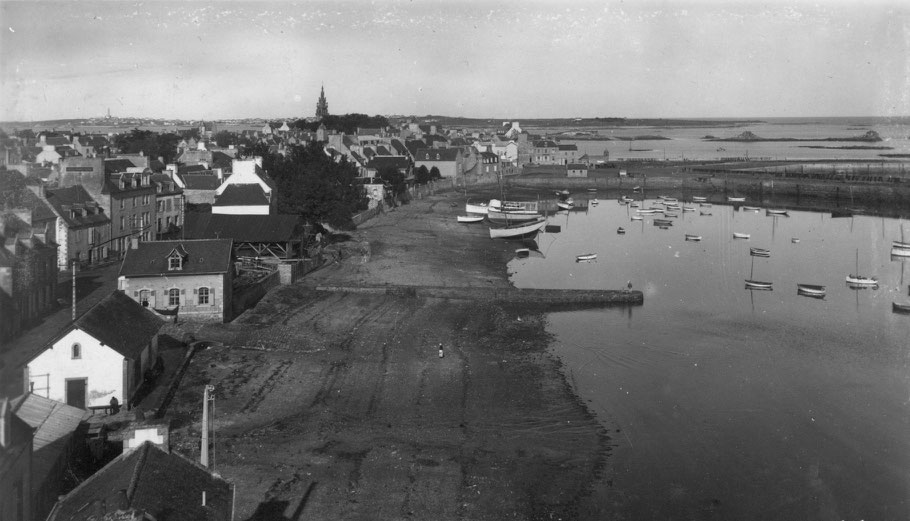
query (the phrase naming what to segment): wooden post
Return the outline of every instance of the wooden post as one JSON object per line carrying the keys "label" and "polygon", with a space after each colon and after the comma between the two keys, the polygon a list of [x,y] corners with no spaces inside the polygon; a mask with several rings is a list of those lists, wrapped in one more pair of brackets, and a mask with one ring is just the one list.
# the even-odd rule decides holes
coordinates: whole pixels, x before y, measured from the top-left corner
{"label": "wooden post", "polygon": [[207,469],[209,468],[209,431],[211,427],[211,412],[209,406],[209,400],[214,401],[210,394],[214,389],[214,385],[206,385],[204,388],[202,421],[202,436],[200,464]]}
{"label": "wooden post", "polygon": [[77,259],[73,259],[72,268],[72,302],[71,307],[72,321],[75,321],[76,317],[77,303],[76,299],[77,295],[76,290],[76,277],[77,263]]}

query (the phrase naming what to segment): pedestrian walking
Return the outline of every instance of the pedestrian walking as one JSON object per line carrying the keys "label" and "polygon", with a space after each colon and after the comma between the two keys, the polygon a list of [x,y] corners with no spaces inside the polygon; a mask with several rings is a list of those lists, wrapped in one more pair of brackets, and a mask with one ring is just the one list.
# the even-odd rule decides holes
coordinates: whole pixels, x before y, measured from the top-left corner
{"label": "pedestrian walking", "polygon": [[438,349],[438,354],[439,358],[443,358],[444,356],[443,344],[441,343],[440,342]]}

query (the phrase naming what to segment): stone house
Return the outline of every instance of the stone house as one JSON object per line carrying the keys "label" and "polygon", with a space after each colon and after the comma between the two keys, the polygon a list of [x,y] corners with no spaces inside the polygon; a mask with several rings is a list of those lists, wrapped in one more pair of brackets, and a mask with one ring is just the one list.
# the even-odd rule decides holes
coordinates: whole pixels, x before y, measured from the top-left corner
{"label": "stone house", "polygon": [[110,229],[111,222],[101,205],[93,199],[81,185],[45,191],[45,199],[56,215],[55,237],[58,248],[57,264],[60,270],[67,270],[74,260],[82,264],[95,264],[106,260],[109,255]]}
{"label": "stone house", "polygon": [[132,236],[144,241],[152,240],[155,236],[154,224],[157,220],[157,188],[151,181],[152,173],[147,169],[132,167],[122,172],[107,172],[106,180],[102,191],[110,200],[111,242],[111,250],[122,256],[130,244]]}
{"label": "stone house", "polygon": [[533,142],[531,154],[531,162],[540,165],[546,165],[565,164],[559,162],[557,155],[558,150],[558,146],[553,140],[538,140]]}
{"label": "stone house", "polygon": [[567,164],[580,162],[580,157],[577,145],[573,144],[557,144],[558,148],[556,154],[556,160],[558,164]]}
{"label": "stone house", "polygon": [[233,243],[232,239],[199,239],[201,240],[155,241],[137,243],[127,253],[123,260],[119,274],[118,287],[129,298],[144,307],[151,308],[159,313],[179,315],[183,319],[191,319],[226,322],[232,318],[232,295],[234,270]]}
{"label": "stone house", "polygon": [[588,177],[588,165],[584,163],[571,163],[566,165],[567,173],[567,177]]}
{"label": "stone house", "polygon": [[212,214],[243,215],[267,215],[277,213],[277,193],[273,182],[261,168],[261,158],[250,160],[234,160],[232,164],[232,174],[215,190]]}
{"label": "stone house", "polygon": [[32,430],[29,425],[13,413],[12,406],[6,397],[0,400],[0,520],[30,520],[34,517],[32,508],[33,502],[32,483],[33,437]]}
{"label": "stone house", "polygon": [[[17,335],[28,324],[37,322],[40,317],[56,308],[57,290],[57,245],[49,241],[43,235],[37,235],[28,229],[28,225],[14,216],[0,213],[0,285],[0,342]],[[25,228],[24,234],[10,228],[13,220],[18,221],[21,228]]]}
{"label": "stone house", "polygon": [[160,239],[174,233],[183,226],[184,212],[184,201],[183,190],[168,174],[153,174],[151,180],[156,190],[155,198],[156,202],[156,216],[155,239]]}
{"label": "stone house", "polygon": [[494,176],[498,177],[500,173],[500,158],[496,153],[484,151],[480,153],[479,174],[486,176]]}
{"label": "stone house", "polygon": [[115,290],[93,306],[55,336],[46,347],[27,361],[24,371],[25,392],[29,392],[82,409],[108,407],[112,398],[116,398],[123,407],[131,407],[133,398],[143,381],[145,373],[155,365],[157,354],[157,334],[164,321],[123,293]]}
{"label": "stone house", "polygon": [[455,148],[450,149],[419,149],[413,154],[415,159],[414,164],[414,169],[424,166],[430,171],[434,167],[438,168],[442,178],[456,178],[464,175],[464,155],[461,149]]}

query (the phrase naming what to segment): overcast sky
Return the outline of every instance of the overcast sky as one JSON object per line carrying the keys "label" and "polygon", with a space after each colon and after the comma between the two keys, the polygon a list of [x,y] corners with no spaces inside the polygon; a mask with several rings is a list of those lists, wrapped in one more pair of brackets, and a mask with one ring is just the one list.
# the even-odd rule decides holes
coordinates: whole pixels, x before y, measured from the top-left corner
{"label": "overcast sky", "polygon": [[375,1],[129,2],[18,2],[0,0],[0,74],[2,78],[1,120],[35,120],[112,115],[193,119],[260,117],[283,118],[312,116],[322,84],[332,113],[443,115],[498,118],[565,117],[693,118],[701,117],[872,116],[910,115],[910,2],[905,0],[771,1],[454,1]]}

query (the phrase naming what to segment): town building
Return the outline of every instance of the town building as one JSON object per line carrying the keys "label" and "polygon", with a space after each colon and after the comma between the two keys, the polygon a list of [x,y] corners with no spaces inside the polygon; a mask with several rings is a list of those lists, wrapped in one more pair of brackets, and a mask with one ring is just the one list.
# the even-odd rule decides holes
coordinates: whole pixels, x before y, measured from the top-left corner
{"label": "town building", "polygon": [[29,223],[19,217],[28,219],[30,211],[19,211],[19,216],[10,212],[0,212],[0,301],[0,341],[4,341],[16,335],[29,325],[35,323],[45,314],[56,308],[57,290],[57,244],[50,241],[43,235],[34,234]]}
{"label": "town building", "polygon": [[120,291],[115,290],[93,306],[55,336],[46,346],[27,361],[24,374],[26,391],[82,409],[108,408],[113,397],[124,407],[130,407],[147,371],[155,364],[157,355],[157,334],[164,321]]}
{"label": "town building", "polygon": [[117,521],[121,520],[216,521],[234,521],[234,486],[202,466],[150,441],[146,441],[133,450],[126,451],[58,501],[46,521]]}
{"label": "town building", "polygon": [[32,486],[33,436],[31,427],[14,413],[8,398],[1,398],[0,403],[0,520],[33,520],[33,499]]}
{"label": "town building", "polygon": [[152,174],[151,180],[156,190],[155,198],[156,202],[156,217],[155,240],[168,238],[172,235],[176,234],[183,225],[184,215],[184,203],[183,190],[168,174]]}
{"label": "town building", "polygon": [[60,270],[67,270],[75,260],[80,264],[96,264],[107,259],[109,255],[110,233],[111,221],[101,206],[88,193],[82,185],[71,186],[71,187],[45,190],[45,200],[56,215],[55,238],[58,245],[57,265]]}
{"label": "town building", "polygon": [[328,106],[325,96],[324,91],[324,86],[322,86],[316,108],[315,115],[317,119],[321,119],[329,115]]}
{"label": "town building", "polygon": [[151,308],[159,313],[179,315],[180,319],[193,319],[226,322],[232,318],[232,295],[234,268],[233,244],[230,238],[216,239],[156,241],[138,243],[126,253],[119,272],[118,289],[143,307]]}
{"label": "town building", "polygon": [[531,162],[540,165],[546,165],[565,164],[563,163],[559,163],[557,155],[558,150],[558,146],[553,140],[537,140],[532,143]]}
{"label": "town building", "polygon": [[277,193],[274,188],[274,183],[261,168],[261,158],[246,160],[234,160],[232,164],[232,174],[215,190],[212,214],[237,215],[267,215],[277,213]]}
{"label": "town building", "polygon": [[580,157],[577,145],[573,144],[558,144],[555,156],[557,164],[567,164],[580,162]]}
{"label": "town building", "polygon": [[[152,173],[148,169],[128,166],[126,171],[108,171],[103,191],[110,199],[111,241],[111,250],[122,256],[128,247],[132,237],[137,237],[143,241],[152,240],[155,236],[154,224],[157,220],[157,188],[151,181]],[[112,165],[110,160],[105,166],[111,165],[110,169],[120,169],[123,165]]]}
{"label": "town building", "polygon": [[430,171],[434,166],[438,169],[442,178],[458,178],[464,174],[464,155],[461,149],[456,148],[450,149],[443,149],[418,149],[414,155],[414,167],[417,168],[424,165]]}
{"label": "town building", "polygon": [[567,177],[588,177],[588,165],[585,163],[571,163],[566,165],[567,173]]}

